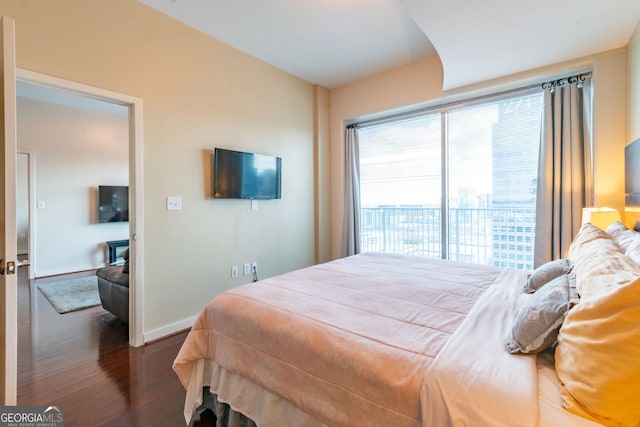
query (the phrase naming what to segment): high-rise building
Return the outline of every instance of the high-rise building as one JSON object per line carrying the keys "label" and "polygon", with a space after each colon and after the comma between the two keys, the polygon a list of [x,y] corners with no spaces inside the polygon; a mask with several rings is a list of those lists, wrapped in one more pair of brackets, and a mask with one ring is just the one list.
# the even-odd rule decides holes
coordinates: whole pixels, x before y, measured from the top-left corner
{"label": "high-rise building", "polygon": [[[492,264],[500,267],[533,268],[533,254],[535,231],[535,212],[537,179],[542,101],[542,96],[521,98],[511,103],[499,103],[499,119],[494,125],[492,146],[493,150],[492,172],[493,176],[493,198],[491,202],[492,211],[491,220],[493,247]],[[514,151],[513,140],[519,140],[517,148]]]}

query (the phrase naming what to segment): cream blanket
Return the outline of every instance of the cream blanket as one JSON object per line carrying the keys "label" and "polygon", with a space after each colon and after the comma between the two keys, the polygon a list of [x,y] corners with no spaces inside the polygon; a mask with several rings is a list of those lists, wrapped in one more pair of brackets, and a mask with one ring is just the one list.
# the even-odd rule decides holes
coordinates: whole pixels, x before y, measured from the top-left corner
{"label": "cream blanket", "polygon": [[[388,254],[363,254],[312,267],[230,290],[212,300],[198,318],[174,363],[174,369],[187,390],[185,413],[187,420],[201,401],[202,386],[211,384],[210,361],[280,396],[327,425],[350,426],[364,419],[368,426],[418,426],[448,416],[429,407],[431,396],[447,405],[451,403],[449,395],[437,396],[425,378],[435,359],[437,365],[446,365],[449,357],[464,363],[474,371],[472,362],[484,344],[483,335],[475,335],[476,320],[463,322],[482,294],[494,283],[501,282],[500,288],[523,282],[526,273],[486,266]],[[461,325],[471,331],[471,343],[480,347],[468,349],[466,354],[449,353],[444,359],[437,355]],[[500,357],[522,360],[503,351],[502,343],[507,336],[500,331]],[[483,333],[495,334],[487,320],[481,327]],[[436,382],[450,374],[439,369]],[[424,410],[433,410],[435,418],[423,417]],[[242,402],[230,402],[235,409],[242,411]],[[456,339],[446,347],[451,349],[461,343]],[[470,398],[482,397],[482,393],[476,390]],[[501,314],[503,325],[511,314]],[[509,382],[513,373],[500,378]],[[494,366],[489,374],[501,374]],[[482,370],[476,370],[475,375],[488,375]]]}

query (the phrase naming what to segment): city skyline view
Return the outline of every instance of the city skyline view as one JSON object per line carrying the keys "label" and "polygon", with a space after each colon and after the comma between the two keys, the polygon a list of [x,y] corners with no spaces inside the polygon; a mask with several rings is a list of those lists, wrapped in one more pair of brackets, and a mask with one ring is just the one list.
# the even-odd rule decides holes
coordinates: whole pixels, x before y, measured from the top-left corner
{"label": "city skyline view", "polygon": [[[531,268],[535,229],[535,198],[537,178],[537,159],[538,154],[542,104],[542,93],[431,114],[359,129],[362,224],[362,250],[379,250],[439,257],[521,268]],[[443,197],[443,182],[446,183],[447,196]],[[447,212],[446,221],[442,221],[442,211]]]}

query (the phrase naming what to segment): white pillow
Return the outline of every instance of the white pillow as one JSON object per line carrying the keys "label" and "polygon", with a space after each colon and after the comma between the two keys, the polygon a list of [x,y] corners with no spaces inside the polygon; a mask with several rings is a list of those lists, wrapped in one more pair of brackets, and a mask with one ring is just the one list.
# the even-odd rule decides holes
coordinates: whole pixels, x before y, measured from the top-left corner
{"label": "white pillow", "polygon": [[606,230],[607,234],[613,237],[617,244],[621,247],[626,251],[632,243],[640,233],[634,231],[629,229],[623,224],[618,221],[614,221]]}
{"label": "white pillow", "polygon": [[627,256],[633,261],[637,264],[640,265],[640,234],[639,232],[635,239],[631,242],[625,253],[626,257]]}

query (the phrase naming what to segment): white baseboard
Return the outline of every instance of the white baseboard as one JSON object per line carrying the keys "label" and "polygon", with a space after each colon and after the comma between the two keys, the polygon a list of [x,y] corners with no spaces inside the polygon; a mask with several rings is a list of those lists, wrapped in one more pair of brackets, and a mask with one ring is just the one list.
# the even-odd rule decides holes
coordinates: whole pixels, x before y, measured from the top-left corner
{"label": "white baseboard", "polygon": [[35,271],[34,274],[36,278],[40,278],[59,275],[68,274],[87,271],[97,269],[105,266],[103,265],[99,266],[87,265],[77,265],[75,266],[70,266],[62,268],[54,269],[48,269]]}
{"label": "white baseboard", "polygon": [[163,338],[192,327],[196,320],[197,316],[192,317],[173,324],[172,324],[150,331],[143,333],[143,339],[144,343],[157,340]]}

